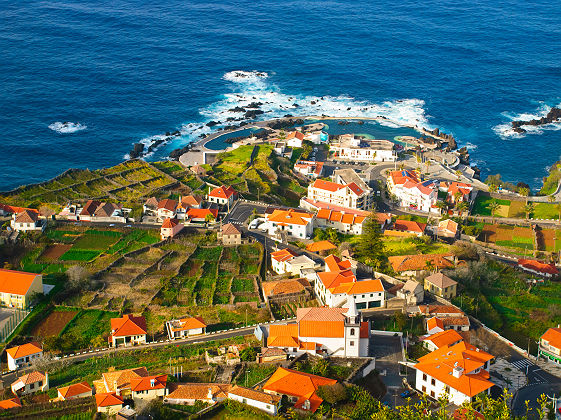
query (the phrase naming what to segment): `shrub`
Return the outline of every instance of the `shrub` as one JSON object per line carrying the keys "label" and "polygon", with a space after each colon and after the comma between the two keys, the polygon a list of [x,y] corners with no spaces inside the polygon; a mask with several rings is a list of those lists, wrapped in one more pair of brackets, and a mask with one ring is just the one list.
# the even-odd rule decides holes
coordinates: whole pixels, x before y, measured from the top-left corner
{"label": "shrub", "polygon": [[337,403],[346,401],[348,399],[347,390],[341,383],[337,382],[337,383],[330,385],[325,385],[318,388],[317,395],[321,398],[326,402],[333,405]]}

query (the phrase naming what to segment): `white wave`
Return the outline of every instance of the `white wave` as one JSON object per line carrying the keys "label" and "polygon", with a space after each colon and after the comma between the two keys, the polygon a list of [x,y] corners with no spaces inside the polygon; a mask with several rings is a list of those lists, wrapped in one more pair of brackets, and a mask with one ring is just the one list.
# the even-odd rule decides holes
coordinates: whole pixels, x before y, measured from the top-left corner
{"label": "white wave", "polygon": [[470,142],[468,142],[463,145],[468,151],[472,151],[476,149],[477,149],[477,145],[474,144]]}
{"label": "white wave", "polygon": [[66,122],[54,122],[48,126],[48,128],[60,134],[68,134],[73,133],[87,129],[86,125],[80,123]]}
{"label": "white wave", "polygon": [[[537,126],[531,125],[520,125],[525,131],[524,133],[520,133],[514,130],[511,123],[514,121],[528,121],[538,119],[547,116],[552,107],[544,102],[540,102],[540,104],[534,113],[521,113],[517,114],[504,111],[501,115],[506,118],[509,122],[498,124],[491,129],[502,139],[517,138],[522,138],[529,134],[540,135],[545,131],[554,131],[561,130],[561,123],[554,123]],[[561,107],[559,103],[556,107]]]}
{"label": "white wave", "polygon": [[[222,78],[227,81],[232,83],[232,92],[224,94],[220,100],[198,111],[202,118],[200,123],[193,122],[185,123],[180,129],[181,135],[178,147],[186,143],[196,141],[203,135],[231,125],[237,125],[243,122],[248,123],[258,120],[264,120],[282,117],[289,114],[295,117],[308,116],[325,116],[339,118],[378,119],[379,123],[393,128],[404,126],[433,129],[428,122],[428,117],[425,112],[423,100],[413,98],[373,103],[356,99],[348,96],[321,96],[293,95],[284,93],[271,81],[268,73],[256,71],[242,71],[238,70],[225,73]],[[261,104],[258,108],[252,107],[253,110],[263,111],[255,119],[246,117],[244,112],[239,112],[239,108],[248,109],[249,105],[256,102]],[[153,143],[159,137],[151,136],[140,141],[147,145]],[[216,123],[213,127],[206,126],[212,121]],[[238,108],[237,113],[233,108]]]}

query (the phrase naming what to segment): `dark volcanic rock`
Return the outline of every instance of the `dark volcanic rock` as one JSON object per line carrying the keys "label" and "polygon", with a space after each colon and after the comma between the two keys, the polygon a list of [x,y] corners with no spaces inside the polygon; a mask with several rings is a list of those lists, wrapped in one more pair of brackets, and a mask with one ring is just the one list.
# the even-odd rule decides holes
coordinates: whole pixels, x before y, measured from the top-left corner
{"label": "dark volcanic rock", "polygon": [[144,144],[140,143],[135,143],[132,150],[129,153],[130,158],[133,159],[137,158],[141,156],[144,150]]}
{"label": "dark volcanic rock", "polygon": [[244,117],[244,118],[248,119],[252,119],[257,117],[257,115],[264,114],[264,111],[260,110],[249,110],[245,112]]}
{"label": "dark volcanic rock", "polygon": [[264,104],[261,102],[253,102],[248,105],[247,104],[247,108],[258,108],[262,105]]}
{"label": "dark volcanic rock", "polygon": [[514,131],[518,133],[525,133],[526,131],[522,126],[526,125],[529,126],[539,126],[553,123],[557,122],[561,122],[561,109],[553,106],[546,116],[538,119],[534,119],[527,121],[512,121],[511,125],[512,125]]}
{"label": "dark volcanic rock", "polygon": [[228,110],[230,112],[246,112],[246,109],[242,107],[238,106],[235,107]]}
{"label": "dark volcanic rock", "polygon": [[216,121],[215,121],[211,121],[207,123],[206,126],[208,127],[212,127],[217,125],[221,123]]}

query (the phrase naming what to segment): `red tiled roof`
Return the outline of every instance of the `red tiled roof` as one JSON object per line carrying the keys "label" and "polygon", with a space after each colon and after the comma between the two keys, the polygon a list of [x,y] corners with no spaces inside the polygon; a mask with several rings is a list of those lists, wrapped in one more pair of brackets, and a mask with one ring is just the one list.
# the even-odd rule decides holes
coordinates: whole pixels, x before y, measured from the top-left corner
{"label": "red tiled roof", "polygon": [[229,394],[235,395],[243,398],[261,402],[267,404],[274,405],[278,405],[281,399],[279,396],[269,394],[264,392],[242,387],[235,385],[229,392]]}
{"label": "red tiled roof", "polygon": [[317,275],[320,281],[321,281],[325,288],[330,289],[339,286],[340,284],[352,282],[356,281],[356,277],[350,269],[348,270],[328,272],[318,272]]}
{"label": "red tiled roof", "polygon": [[38,220],[38,213],[27,209],[23,211],[16,214],[15,221],[17,223],[36,223]]}
{"label": "red tiled roof", "polygon": [[13,385],[19,382],[20,382],[25,385],[30,384],[36,383],[40,381],[45,381],[46,377],[44,373],[38,371],[34,371],[30,373],[22,376],[15,380],[12,384]]}
{"label": "red tiled roof", "polygon": [[166,218],[162,224],[161,228],[173,228],[179,224],[179,222],[177,219],[173,218]]}
{"label": "red tiled roof", "polygon": [[206,209],[190,208],[186,213],[187,218],[192,219],[206,219],[207,215],[211,215],[216,219],[218,215],[218,210],[216,209]]}
{"label": "red tiled roof", "polygon": [[284,262],[293,258],[297,256],[295,252],[288,248],[284,248],[286,249],[279,250],[271,253],[271,258],[279,262]]}
{"label": "red tiled roof", "polygon": [[164,209],[172,212],[176,210],[178,203],[174,200],[168,199],[164,199],[158,202],[158,209]]}
{"label": "red tiled roof", "polygon": [[415,222],[416,221],[402,220],[399,219],[395,221],[394,228],[395,230],[402,231],[410,232],[423,233],[425,230],[427,225],[423,223]]}
{"label": "red tiled roof", "polygon": [[549,328],[541,337],[541,339],[546,341],[552,346],[558,349],[561,349],[561,328],[555,327],[553,328]]}
{"label": "red tiled roof", "polygon": [[128,314],[120,318],[111,318],[111,328],[113,332],[111,336],[118,337],[128,336],[135,335],[143,335],[147,334],[146,322],[144,317],[140,316],[136,317]]}
{"label": "red tiled roof", "polygon": [[179,320],[179,321],[181,325],[180,327],[172,327],[173,331],[181,331],[195,329],[204,328],[207,326],[202,317],[190,317],[188,318],[183,318]]}
{"label": "red tiled roof", "polygon": [[322,241],[314,242],[306,246],[306,250],[313,252],[327,251],[328,250],[336,249],[338,248],[334,244],[329,241],[325,240]]}
{"label": "red tiled roof", "polygon": [[302,211],[297,211],[293,209],[285,210],[275,209],[272,214],[268,215],[267,219],[272,222],[287,224],[292,224],[305,226],[309,224],[312,217],[310,214]]}
{"label": "red tiled roof", "polygon": [[154,375],[145,377],[137,378],[133,378],[130,383],[132,391],[145,391],[153,389],[163,389],[166,387],[167,379],[167,375]]}
{"label": "red tiled roof", "polygon": [[449,346],[463,340],[462,336],[454,330],[446,330],[444,331],[438,332],[429,336],[424,338],[423,341],[429,341],[433,343],[438,349],[444,346]]}
{"label": "red tiled roof", "polygon": [[554,264],[547,264],[536,260],[524,259],[518,259],[518,265],[524,268],[531,270],[537,271],[543,273],[555,275],[559,273],[559,271]]}
{"label": "red tiled roof", "polygon": [[95,200],[88,200],[84,205],[80,213],[80,216],[92,216],[94,215],[95,211],[99,206],[102,202]]}
{"label": "red tiled roof", "polygon": [[293,131],[289,133],[286,138],[288,140],[294,138],[298,138],[296,139],[302,140],[304,139],[304,135],[302,132],[298,131]]}
{"label": "red tiled roof", "polygon": [[5,410],[5,409],[18,408],[22,407],[22,406],[21,402],[17,396],[16,397],[0,401],[0,409]]}
{"label": "red tiled roof", "polygon": [[326,266],[329,270],[330,272],[341,271],[346,270],[351,268],[351,262],[348,260],[342,260],[336,256],[334,255],[328,255],[324,260]]}
{"label": "red tiled roof", "polygon": [[236,226],[231,223],[227,223],[221,227],[221,233],[224,235],[241,235],[241,233],[240,231]]}

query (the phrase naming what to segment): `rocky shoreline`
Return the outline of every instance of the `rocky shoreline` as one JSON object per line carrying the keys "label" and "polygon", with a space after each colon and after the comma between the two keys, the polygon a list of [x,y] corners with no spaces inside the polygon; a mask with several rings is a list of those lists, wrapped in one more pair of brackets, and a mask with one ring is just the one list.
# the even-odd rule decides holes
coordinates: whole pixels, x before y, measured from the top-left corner
{"label": "rocky shoreline", "polygon": [[540,126],[555,123],[561,123],[561,109],[553,106],[546,116],[539,119],[534,119],[526,121],[522,120],[512,121],[513,132],[522,134],[528,131],[522,127],[525,126]]}

